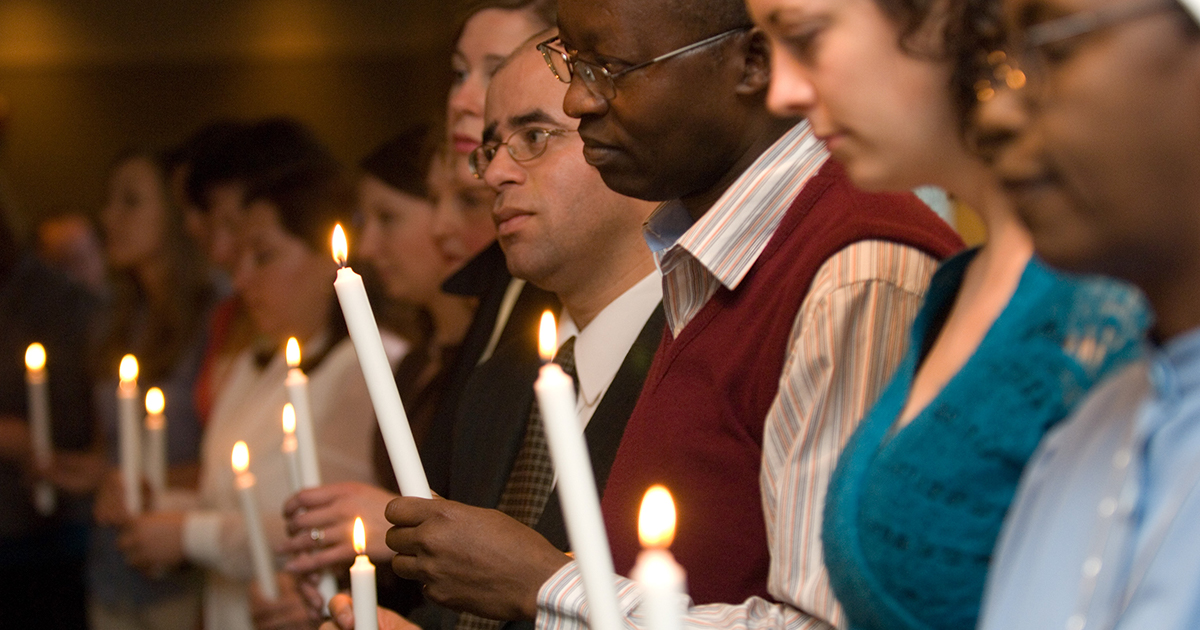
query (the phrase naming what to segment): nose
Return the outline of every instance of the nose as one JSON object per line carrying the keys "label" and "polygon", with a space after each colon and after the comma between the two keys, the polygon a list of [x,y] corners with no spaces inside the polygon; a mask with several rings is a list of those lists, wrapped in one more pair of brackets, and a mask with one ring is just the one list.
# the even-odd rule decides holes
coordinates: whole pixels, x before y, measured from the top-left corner
{"label": "nose", "polygon": [[1028,132],[1030,117],[1025,103],[1016,90],[1000,88],[990,98],[979,103],[974,110],[967,133],[968,140],[975,152],[990,164],[995,165],[1005,151],[1017,143],[1022,136]]}
{"label": "nose", "polygon": [[767,107],[776,116],[787,117],[804,116],[816,103],[816,90],[813,84],[811,74],[805,65],[788,53],[781,46],[775,46],[772,51],[771,72],[771,80],[767,96]]}
{"label": "nose", "polygon": [[501,147],[484,172],[484,180],[490,188],[501,194],[506,187],[512,185],[518,185],[525,182],[527,171],[511,156],[506,147]]}
{"label": "nose", "polygon": [[603,117],[607,112],[609,104],[608,100],[593,94],[591,90],[587,88],[582,79],[575,77],[571,82],[564,98],[563,107],[564,113],[573,118],[580,119],[586,116]]}
{"label": "nose", "polygon": [[463,115],[482,116],[486,94],[487,82],[478,71],[474,71],[469,74],[461,85],[451,96],[449,103],[451,122]]}

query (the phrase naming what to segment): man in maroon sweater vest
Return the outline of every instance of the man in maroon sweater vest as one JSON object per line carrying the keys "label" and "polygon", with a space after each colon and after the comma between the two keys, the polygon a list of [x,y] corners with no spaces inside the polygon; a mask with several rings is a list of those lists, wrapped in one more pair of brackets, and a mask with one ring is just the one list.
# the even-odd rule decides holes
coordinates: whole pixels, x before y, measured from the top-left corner
{"label": "man in maroon sweater vest", "polygon": [[[646,223],[645,234],[663,274],[666,330],[604,487],[602,505],[618,574],[627,574],[637,554],[636,521],[639,501],[650,484],[663,483],[675,494],[680,523],[672,550],[688,573],[688,591],[697,605],[688,611],[691,623],[723,626],[827,627],[842,620],[822,566],[819,528],[825,488],[841,448],[902,357],[907,332],[938,260],[961,247],[959,237],[911,195],[866,194],[853,188],[804,121],[774,119],[765,108],[770,60],[765,37],[752,29],[741,0],[559,0],[560,36],[540,46],[552,71],[569,86],[564,111],[578,120],[584,155],[613,190],[637,198],[665,202]],[[430,574],[440,590],[461,594],[460,605],[491,613],[517,611],[546,628],[578,628],[587,624],[586,599],[575,562],[544,552],[534,540],[492,541],[488,552],[522,558],[525,574],[483,577],[479,583],[504,583],[512,602],[481,601],[466,582],[453,586]],[[640,590],[616,575],[622,612],[633,626],[641,625]]]}

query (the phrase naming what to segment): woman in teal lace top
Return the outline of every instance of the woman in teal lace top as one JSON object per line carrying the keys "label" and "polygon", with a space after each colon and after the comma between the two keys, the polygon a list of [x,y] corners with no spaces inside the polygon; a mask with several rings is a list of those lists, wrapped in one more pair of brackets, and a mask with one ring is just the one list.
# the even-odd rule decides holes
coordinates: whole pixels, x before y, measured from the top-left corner
{"label": "woman in teal lace top", "polygon": [[991,551],[1025,463],[1046,430],[1063,418],[1095,382],[1135,355],[1147,317],[1137,293],[1111,281],[1068,277],[1051,271],[1034,258],[1030,233],[1019,221],[1001,184],[968,145],[963,135],[975,97],[994,97],[998,88],[981,77],[980,41],[1002,35],[990,26],[1000,0],[747,0],[752,15],[772,40],[772,83],[767,103],[779,114],[806,117],[858,186],[871,189],[908,189],[927,184],[940,186],[977,212],[988,232],[985,246],[947,261],[934,278],[897,375],[851,439],[825,492],[823,542],[830,583],[844,611],[838,627],[878,630],[974,628]]}

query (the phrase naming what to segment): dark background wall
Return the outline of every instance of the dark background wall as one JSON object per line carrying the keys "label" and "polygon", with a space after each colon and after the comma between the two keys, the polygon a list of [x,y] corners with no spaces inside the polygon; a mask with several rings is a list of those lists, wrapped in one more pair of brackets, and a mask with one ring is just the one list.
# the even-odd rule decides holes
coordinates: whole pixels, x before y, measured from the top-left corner
{"label": "dark background wall", "polygon": [[205,121],[226,116],[247,118],[286,113],[312,126],[343,160],[352,165],[373,146],[414,121],[435,119],[443,112],[455,4],[447,0],[0,0],[0,177],[20,222],[28,225],[40,215],[66,209],[94,212],[103,202],[107,164],[126,146],[162,147],[181,139]]}

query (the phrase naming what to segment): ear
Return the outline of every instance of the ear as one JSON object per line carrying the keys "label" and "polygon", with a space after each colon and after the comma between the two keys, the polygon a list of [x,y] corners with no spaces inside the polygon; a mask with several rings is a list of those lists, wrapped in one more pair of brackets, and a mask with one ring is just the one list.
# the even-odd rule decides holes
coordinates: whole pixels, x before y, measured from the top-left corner
{"label": "ear", "polygon": [[753,95],[764,91],[769,88],[770,81],[771,53],[769,41],[766,36],[759,28],[754,27],[744,37],[742,52],[744,56],[744,65],[741,79],[738,84],[736,90],[739,95]]}

